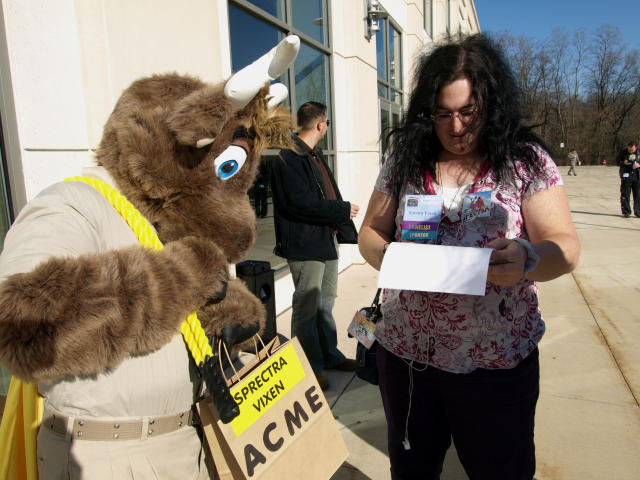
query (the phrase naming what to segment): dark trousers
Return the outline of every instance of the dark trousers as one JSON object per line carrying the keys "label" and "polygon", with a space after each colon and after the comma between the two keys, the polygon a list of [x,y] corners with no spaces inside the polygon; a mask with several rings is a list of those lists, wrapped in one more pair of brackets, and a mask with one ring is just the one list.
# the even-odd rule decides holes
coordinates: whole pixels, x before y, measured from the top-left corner
{"label": "dark trousers", "polygon": [[628,178],[621,178],[620,197],[622,215],[631,215],[630,200],[631,194],[633,194],[633,212],[636,216],[640,216],[640,178],[637,173],[632,173]]}
{"label": "dark trousers", "polygon": [[[539,365],[537,349],[513,369],[501,370],[478,369],[468,374],[453,374],[430,367],[423,371],[424,365],[414,363],[412,395],[409,399],[410,368],[402,359],[382,348],[377,348],[377,359],[380,387],[388,428],[388,445],[392,480],[436,480],[440,478],[446,453],[452,438],[464,469],[471,480],[531,480],[535,472],[534,423],[535,408],[539,394]],[[408,429],[409,451],[403,447],[406,425]],[[406,415],[411,404],[408,422]]]}
{"label": "dark trousers", "polygon": [[265,184],[256,184],[253,191],[254,199],[254,207],[257,217],[264,218],[267,214],[267,189]]}

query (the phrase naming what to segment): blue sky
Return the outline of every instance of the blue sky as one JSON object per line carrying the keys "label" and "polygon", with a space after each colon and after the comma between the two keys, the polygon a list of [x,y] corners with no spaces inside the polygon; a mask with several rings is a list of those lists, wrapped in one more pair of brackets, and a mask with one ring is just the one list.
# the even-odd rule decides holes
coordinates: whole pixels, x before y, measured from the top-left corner
{"label": "blue sky", "polygon": [[619,27],[625,41],[630,48],[640,49],[640,0],[492,0],[475,0],[475,6],[482,32],[500,32],[508,30],[514,35],[528,37],[534,39],[544,39],[549,38],[554,27],[565,27],[570,33],[583,26],[588,33],[605,23]]}

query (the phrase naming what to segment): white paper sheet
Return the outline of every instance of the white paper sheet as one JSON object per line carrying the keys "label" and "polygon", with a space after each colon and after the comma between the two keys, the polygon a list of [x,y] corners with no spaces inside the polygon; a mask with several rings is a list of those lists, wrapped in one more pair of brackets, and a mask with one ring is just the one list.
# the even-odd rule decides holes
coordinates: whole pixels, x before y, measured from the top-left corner
{"label": "white paper sheet", "polygon": [[435,245],[404,242],[393,242],[385,253],[378,280],[378,287],[383,288],[477,295],[484,296],[485,292],[489,261],[492,249]]}

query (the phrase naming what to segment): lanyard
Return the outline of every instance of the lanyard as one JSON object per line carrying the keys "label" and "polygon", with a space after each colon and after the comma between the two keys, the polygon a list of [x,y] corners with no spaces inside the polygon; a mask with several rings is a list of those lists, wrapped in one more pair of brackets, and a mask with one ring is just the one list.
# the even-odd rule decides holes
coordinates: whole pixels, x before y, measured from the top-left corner
{"label": "lanyard", "polygon": [[[474,178],[469,192],[470,193],[476,192],[478,188],[478,183],[488,172],[491,167],[491,163],[489,159],[484,161],[482,166]],[[425,168],[424,177],[424,186],[425,192],[432,195],[436,195],[435,186],[435,182],[430,172]]]}

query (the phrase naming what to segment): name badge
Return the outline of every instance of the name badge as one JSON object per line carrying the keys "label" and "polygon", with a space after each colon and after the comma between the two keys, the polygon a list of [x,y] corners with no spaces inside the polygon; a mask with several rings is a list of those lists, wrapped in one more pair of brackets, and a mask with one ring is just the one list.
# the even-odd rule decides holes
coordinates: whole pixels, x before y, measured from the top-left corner
{"label": "name badge", "polygon": [[354,317],[348,327],[348,333],[354,337],[368,349],[372,346],[375,341],[375,323],[370,320],[371,314],[367,309],[363,309],[355,313]]}
{"label": "name badge", "polygon": [[622,177],[625,178],[629,178],[630,176],[630,174],[628,173],[623,173]]}
{"label": "name badge", "polygon": [[467,194],[463,200],[462,211],[462,219],[464,223],[479,217],[490,217],[490,210],[492,199],[492,191],[484,191],[482,192],[476,192]]}
{"label": "name badge", "polygon": [[441,195],[406,195],[405,200],[405,207],[402,225],[402,233],[401,238],[404,240],[436,240],[438,227],[441,220],[442,212],[443,200]]}

